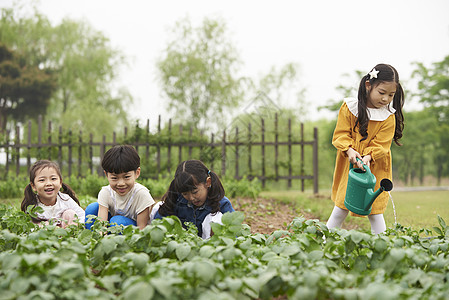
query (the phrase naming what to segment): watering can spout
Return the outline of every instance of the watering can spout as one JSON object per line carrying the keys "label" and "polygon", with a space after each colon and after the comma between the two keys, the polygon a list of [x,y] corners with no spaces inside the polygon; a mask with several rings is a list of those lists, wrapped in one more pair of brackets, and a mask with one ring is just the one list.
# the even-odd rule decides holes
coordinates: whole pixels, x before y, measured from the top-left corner
{"label": "watering can spout", "polygon": [[366,193],[365,202],[364,200],[365,206],[364,210],[369,210],[371,206],[377,197],[384,191],[391,191],[393,187],[393,186],[392,182],[388,179],[385,178],[381,180],[380,187],[377,191],[374,192],[373,189],[368,189]]}

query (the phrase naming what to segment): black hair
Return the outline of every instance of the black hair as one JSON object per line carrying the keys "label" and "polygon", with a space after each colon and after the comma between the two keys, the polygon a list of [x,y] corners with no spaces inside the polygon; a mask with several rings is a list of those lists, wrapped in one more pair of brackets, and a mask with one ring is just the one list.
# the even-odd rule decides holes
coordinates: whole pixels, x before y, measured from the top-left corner
{"label": "black hair", "polygon": [[110,149],[104,154],[101,165],[105,172],[109,173],[113,173],[117,174],[124,173],[131,171],[136,171],[140,166],[140,157],[136,149],[129,145],[116,145]]}
{"label": "black hair", "polygon": [[374,67],[378,72],[376,77],[371,78],[369,74],[363,76],[360,82],[358,93],[358,116],[354,127],[354,131],[359,125],[359,131],[362,136],[361,142],[369,136],[367,131],[369,118],[367,106],[368,94],[366,87],[366,81],[369,81],[372,88],[373,88],[383,82],[395,82],[397,89],[393,99],[393,107],[395,110],[395,117],[396,121],[395,128],[395,133],[393,139],[396,144],[400,146],[399,140],[402,136],[402,132],[404,127],[404,118],[402,110],[404,103],[404,92],[399,80],[399,76],[397,71],[393,66],[386,64],[379,64]]}
{"label": "black hair", "polygon": [[[24,198],[21,204],[21,210],[26,213],[28,206],[32,205],[36,207],[38,203],[37,195],[33,191],[31,184],[33,184],[37,173],[41,170],[45,168],[53,168],[57,173],[61,181],[62,181],[62,177],[60,169],[57,163],[52,161],[46,160],[39,160],[32,165],[29,172],[29,177],[30,183],[25,187],[24,192]],[[62,187],[62,192],[69,195],[78,205],[81,205],[74,191],[70,187],[70,186],[62,182],[61,185]],[[43,220],[32,218],[33,220],[38,222]]]}
{"label": "black hair", "polygon": [[163,203],[159,209],[160,216],[164,216],[173,215],[175,212],[175,208],[177,200],[180,194],[194,190],[199,183],[206,183],[208,176],[211,180],[211,185],[208,191],[206,202],[211,208],[211,213],[217,213],[220,209],[220,200],[225,196],[225,190],[217,174],[207,168],[204,163],[198,160],[188,160],[180,163],[176,170],[174,178],[171,182],[168,190],[161,199]]}

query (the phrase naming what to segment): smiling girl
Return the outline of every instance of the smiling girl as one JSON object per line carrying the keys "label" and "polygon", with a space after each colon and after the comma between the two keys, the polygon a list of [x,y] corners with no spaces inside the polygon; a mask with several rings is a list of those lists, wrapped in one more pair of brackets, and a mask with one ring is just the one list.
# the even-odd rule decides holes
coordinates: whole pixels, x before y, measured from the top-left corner
{"label": "smiling girl", "polygon": [[85,211],[80,207],[79,202],[74,192],[69,186],[62,182],[62,177],[58,165],[54,162],[46,160],[39,160],[30,168],[30,182],[26,187],[24,191],[24,198],[21,205],[21,210],[26,213],[28,206],[43,207],[44,213],[37,213],[37,218],[32,218],[34,222],[54,222],[59,226],[64,228],[69,225],[73,224],[76,216],[79,222],[84,224]]}
{"label": "smiling girl", "polygon": [[198,229],[198,235],[203,238],[209,238],[212,234],[210,223],[214,222],[221,223],[221,216],[225,213],[234,211],[231,203],[228,198],[224,196],[225,192],[219,177],[214,172],[210,170],[199,160],[188,160],[179,164],[168,190],[162,198],[161,205],[156,213],[154,218],[160,218],[171,215],[177,216],[185,228],[185,222],[190,222],[196,225]]}

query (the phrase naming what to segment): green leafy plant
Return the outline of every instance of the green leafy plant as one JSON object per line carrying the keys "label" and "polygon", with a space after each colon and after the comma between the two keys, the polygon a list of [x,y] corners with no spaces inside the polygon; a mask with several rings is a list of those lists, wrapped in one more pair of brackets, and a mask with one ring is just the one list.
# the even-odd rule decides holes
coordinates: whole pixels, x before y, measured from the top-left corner
{"label": "green leafy plant", "polygon": [[433,227],[434,231],[440,235],[437,237],[442,238],[449,237],[449,226],[447,225],[446,224],[442,217],[440,217],[439,215],[437,216],[439,224],[441,228],[435,227]]}
{"label": "green leafy plant", "polygon": [[354,230],[328,229],[324,223],[302,217],[295,218],[285,230],[276,230],[270,234],[252,234],[248,225],[244,224],[244,216],[242,212],[227,213],[222,216],[222,224],[212,224],[214,235],[206,241],[198,237],[196,227],[192,224],[185,230],[176,216],[154,221],[142,230],[132,226],[109,226],[98,219],[89,231],[82,224],[72,225],[65,229],[52,225],[38,226],[30,222],[30,215],[11,207],[0,205],[0,288],[4,299],[29,298],[47,298],[76,299],[80,297],[108,299],[139,297],[158,299],[207,299],[212,296],[219,299],[270,299],[274,298],[349,299],[366,298],[399,299],[419,298],[430,299],[445,299],[448,290],[449,256],[449,239],[446,233],[447,226],[442,217],[438,218],[440,225],[438,236],[424,236],[429,230],[414,230],[398,224],[380,236]]}
{"label": "green leafy plant", "polygon": [[236,196],[243,197],[250,197],[256,199],[262,190],[262,186],[260,182],[257,178],[250,180],[246,177],[239,180],[232,178],[223,178],[223,184],[226,192],[226,196],[229,198],[238,197]]}

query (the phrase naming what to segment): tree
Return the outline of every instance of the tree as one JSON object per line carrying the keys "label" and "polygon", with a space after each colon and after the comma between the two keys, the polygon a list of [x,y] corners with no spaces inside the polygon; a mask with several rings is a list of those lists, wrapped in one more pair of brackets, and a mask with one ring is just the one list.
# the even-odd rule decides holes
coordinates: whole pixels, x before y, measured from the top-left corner
{"label": "tree", "polygon": [[429,109],[424,109],[420,111],[404,112],[405,125],[402,139],[400,141],[402,146],[398,147],[395,143],[392,143],[393,173],[394,177],[402,180],[406,184],[410,183],[414,185],[414,179],[418,178],[421,185],[424,183],[424,177],[429,174],[434,175],[435,165],[433,159],[435,152],[435,142],[439,140],[436,131],[438,124],[436,118]]}
{"label": "tree", "polygon": [[52,95],[46,117],[56,125],[61,125],[74,131],[88,128],[90,132],[100,135],[121,127],[127,122],[125,106],[133,101],[127,89],[122,88],[116,88],[116,80],[121,66],[125,64],[125,60],[121,52],[112,48],[108,39],[102,33],[95,30],[85,21],[76,21],[65,19],[58,25],[52,26],[47,17],[40,14],[36,9],[31,16],[20,15],[20,7],[13,9],[2,9],[2,18],[0,22],[0,41],[22,55],[28,65],[40,68],[53,70],[57,89]]}
{"label": "tree", "polygon": [[417,68],[412,75],[414,78],[418,78],[418,91],[414,96],[420,97],[420,101],[430,107],[438,121],[439,126],[435,130],[436,135],[434,157],[437,173],[438,182],[440,182],[442,176],[449,175],[449,56],[447,56],[440,62],[433,63],[433,66],[427,67],[422,63],[415,63]]}
{"label": "tree", "polygon": [[418,86],[418,92],[414,95],[419,97],[421,102],[426,104],[431,107],[438,116],[439,121],[443,123],[449,124],[449,56],[447,56],[440,62],[433,63],[433,67],[427,67],[422,63],[415,63],[417,69],[413,72],[412,76],[419,79]]}
{"label": "tree", "polygon": [[16,121],[22,121],[26,118],[32,118],[36,119],[38,114],[45,114],[51,96],[56,87],[51,70],[47,69],[41,69],[35,66],[26,65],[24,57],[18,57],[5,46],[0,43],[0,134],[5,131],[9,117]]}
{"label": "tree", "polygon": [[289,63],[279,68],[272,66],[269,72],[260,79],[258,84],[255,88],[256,93],[258,94],[262,93],[272,100],[277,107],[281,107],[283,108],[288,107],[288,103],[293,104],[292,110],[296,111],[300,117],[305,118],[307,111],[304,95],[305,90],[301,87],[299,78],[299,65],[295,63]]}
{"label": "tree", "polygon": [[172,36],[161,58],[157,61],[158,75],[163,92],[168,98],[168,108],[181,118],[188,120],[197,128],[205,128],[213,124],[222,125],[224,120],[222,116],[224,112],[237,106],[242,98],[243,93],[241,84],[243,79],[235,76],[240,64],[238,54],[226,34],[226,27],[223,21],[205,18],[201,26],[194,28],[189,19],[185,18],[178,22],[172,30]]}
{"label": "tree", "polygon": [[121,128],[127,121],[125,106],[132,103],[132,99],[129,93],[125,88],[115,89],[115,80],[118,75],[118,70],[124,62],[124,58],[119,51],[112,49],[109,44],[109,40],[100,32],[94,30],[87,24],[64,19],[61,24],[54,29],[57,38],[54,42],[53,60],[63,62],[58,68],[58,82],[61,87],[55,97],[52,113],[53,119],[61,113],[64,120],[70,120],[64,123],[68,126],[81,129],[83,124],[85,128],[95,128],[97,132],[109,132],[113,129]]}

